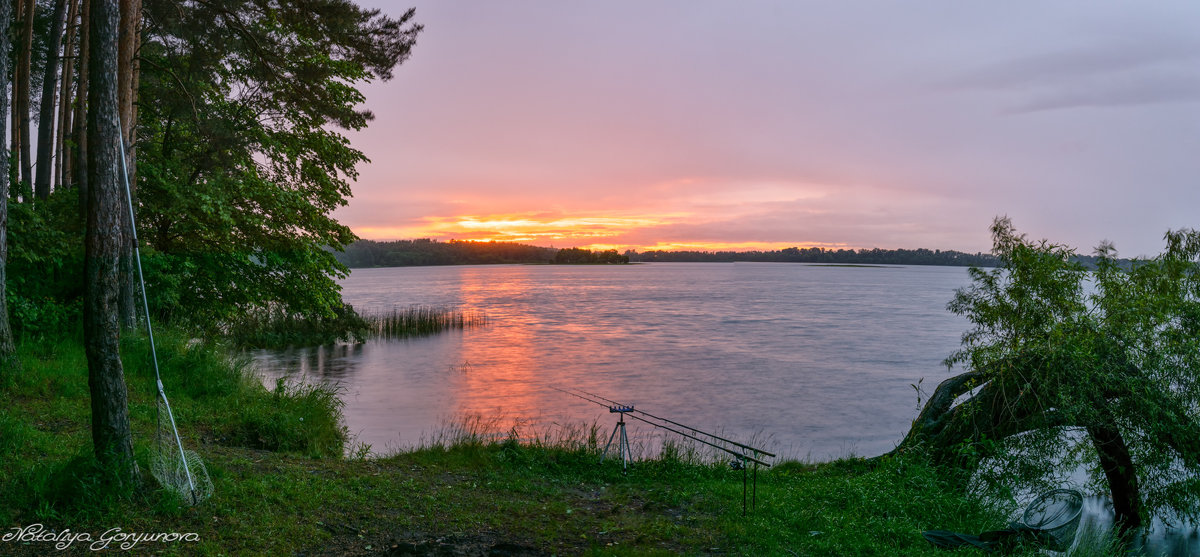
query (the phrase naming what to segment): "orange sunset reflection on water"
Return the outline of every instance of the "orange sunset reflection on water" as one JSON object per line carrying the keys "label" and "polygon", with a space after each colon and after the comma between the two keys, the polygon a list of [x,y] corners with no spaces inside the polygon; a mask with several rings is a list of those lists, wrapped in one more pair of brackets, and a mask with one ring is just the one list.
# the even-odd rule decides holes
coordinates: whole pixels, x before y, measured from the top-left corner
{"label": "orange sunset reflection on water", "polygon": [[[487,344],[463,343],[460,353],[463,376],[459,393],[459,412],[465,416],[489,417],[499,421],[498,427],[508,430],[542,413],[546,391],[542,383],[545,379],[535,372],[537,355],[531,328],[498,326],[492,332],[494,342]],[[518,299],[528,287],[528,282],[517,277],[501,282],[490,280],[486,268],[470,268],[462,274],[463,279],[459,286],[460,298],[464,307],[487,307],[490,299],[497,295],[506,299]],[[489,318],[498,325],[518,317],[502,306],[489,310]]]}
{"label": "orange sunset reflection on water", "polygon": [[[515,426],[520,439],[555,435],[555,428],[581,429],[594,424],[605,439],[616,420],[605,408],[556,391],[553,386],[588,392],[734,439],[764,439],[773,453],[816,459],[885,452],[901,438],[913,416],[910,384],[941,367],[941,359],[956,348],[964,323],[941,307],[968,280],[964,268],[838,268],[792,264],[650,264],[632,265],[509,265],[357,269],[344,282],[344,298],[362,312],[417,304],[485,312],[487,326],[399,340],[371,340],[362,344],[253,353],[269,384],[277,377],[336,385],[345,404],[344,415],[351,434],[380,454],[436,440],[456,424],[475,419],[476,433],[505,437]],[[633,445],[653,451],[662,434],[631,423]],[[862,396],[862,385],[870,385],[872,396]]]}

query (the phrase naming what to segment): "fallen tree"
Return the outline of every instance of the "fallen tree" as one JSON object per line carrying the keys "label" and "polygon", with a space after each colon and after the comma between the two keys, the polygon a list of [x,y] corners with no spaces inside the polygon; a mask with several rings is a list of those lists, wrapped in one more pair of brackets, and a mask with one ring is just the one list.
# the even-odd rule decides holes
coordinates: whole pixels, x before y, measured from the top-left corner
{"label": "fallen tree", "polygon": [[964,372],[944,380],[931,394],[908,434],[893,452],[926,451],[937,464],[962,470],[980,485],[1003,488],[1045,487],[1085,465],[1093,487],[1111,493],[1119,531],[1126,533],[1154,515],[1196,519],[1200,500],[1200,243],[1200,233],[1189,230],[1166,233],[1166,251],[1155,258],[1121,265],[1111,244],[1103,243],[1097,250],[1097,267],[1089,270],[1074,260],[1072,249],[1017,234],[1008,218],[997,218],[992,227],[994,252],[1003,264],[994,270],[970,269],[971,285],[958,291],[948,309],[967,318],[974,325],[963,337],[962,348],[947,359],[947,366],[964,368]]}

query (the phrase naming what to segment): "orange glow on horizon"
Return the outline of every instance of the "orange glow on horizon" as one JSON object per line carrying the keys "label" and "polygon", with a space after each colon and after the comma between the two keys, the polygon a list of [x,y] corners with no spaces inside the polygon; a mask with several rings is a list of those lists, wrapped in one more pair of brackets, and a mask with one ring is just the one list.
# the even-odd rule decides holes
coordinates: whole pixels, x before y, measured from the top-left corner
{"label": "orange glow on horizon", "polygon": [[630,215],[612,216],[523,214],[467,215],[448,217],[427,217],[422,224],[411,227],[357,227],[353,229],[361,238],[382,241],[405,239],[429,238],[441,241],[512,242],[547,247],[576,247],[594,250],[677,251],[765,251],[798,248],[851,249],[855,247],[844,244],[809,242],[750,241],[740,242],[689,241],[680,239],[646,240],[655,236],[678,236],[662,229],[673,225],[688,224],[690,214],[679,213],[663,215]]}

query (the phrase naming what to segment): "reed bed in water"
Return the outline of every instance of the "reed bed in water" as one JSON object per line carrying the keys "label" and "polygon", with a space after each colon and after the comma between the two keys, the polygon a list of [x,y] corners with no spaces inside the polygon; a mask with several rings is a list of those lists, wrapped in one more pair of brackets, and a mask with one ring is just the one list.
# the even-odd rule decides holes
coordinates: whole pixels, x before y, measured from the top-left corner
{"label": "reed bed in water", "polygon": [[372,336],[383,338],[398,338],[434,334],[448,330],[482,326],[488,324],[487,316],[480,311],[432,306],[411,306],[404,308],[394,308],[389,311],[363,313],[362,318],[366,323]]}

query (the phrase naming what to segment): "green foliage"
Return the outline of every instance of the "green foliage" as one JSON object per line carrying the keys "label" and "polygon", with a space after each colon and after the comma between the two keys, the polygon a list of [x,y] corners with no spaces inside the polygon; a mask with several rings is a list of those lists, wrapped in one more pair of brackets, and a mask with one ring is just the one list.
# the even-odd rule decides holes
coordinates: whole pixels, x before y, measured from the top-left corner
{"label": "green foliage", "polygon": [[217,430],[228,442],[241,446],[272,451],[297,453],[314,458],[341,456],[347,437],[346,428],[340,423],[342,402],[333,390],[319,385],[305,384],[290,385],[281,378],[269,397],[255,396],[246,397],[238,407],[238,415],[236,419]]}
{"label": "green foliage", "polygon": [[77,191],[58,191],[38,203],[10,203],[8,227],[9,252],[6,263],[7,281],[5,287],[14,337],[18,342],[54,339],[63,334],[81,334],[83,281],[83,233]]}
{"label": "green foliage", "polygon": [[[267,390],[247,361],[222,357],[220,345],[200,343],[170,331],[156,336],[157,351],[164,384],[180,422],[210,429],[220,442],[233,445],[314,456],[341,456],[347,433],[341,422],[342,403],[333,389],[318,385],[278,383],[273,390]],[[125,339],[123,349],[128,384],[146,386],[143,395],[153,401],[154,372],[148,342],[143,336]]]}
{"label": "green foliage", "polygon": [[485,315],[479,312],[465,311],[458,309],[427,306],[413,306],[405,308],[400,308],[389,311],[369,313],[363,316],[371,335],[382,338],[400,338],[433,334],[447,330],[481,326],[486,325],[488,321]]}
{"label": "green foliage", "polygon": [[[0,374],[0,396],[9,402],[0,412],[0,494],[0,519],[11,519],[16,514],[25,515],[26,522],[95,516],[129,503],[128,490],[113,490],[106,471],[97,469],[91,447],[88,371],[81,339],[65,337],[52,341],[19,343],[20,372]],[[227,358],[219,346],[195,341],[168,328],[156,337],[161,374],[185,444],[204,454],[213,448],[196,442],[204,438],[221,444],[324,457],[340,457],[347,433],[341,422],[341,403],[334,390],[312,385],[284,385],[268,391],[245,361]],[[149,470],[147,453],[156,427],[154,370],[147,338],[130,334],[121,340],[136,455],[142,470]],[[179,507],[168,502],[169,494],[156,492],[151,502],[141,501],[136,505],[162,505],[163,512]]]}
{"label": "green foliage", "polygon": [[372,329],[370,320],[362,318],[350,305],[342,304],[333,307],[331,315],[307,315],[288,311],[284,306],[276,304],[263,308],[252,309],[230,325],[226,332],[228,337],[239,345],[257,347],[283,347],[291,345],[312,346],[345,342],[361,342],[368,337]]}
{"label": "green foliage", "polygon": [[421,27],[411,25],[412,11],[396,20],[339,0],[255,3],[223,1],[187,3],[146,0],[147,32],[140,51],[142,64],[138,137],[139,233],[146,243],[148,286],[158,310],[174,320],[215,331],[251,312],[280,307],[285,314],[333,320],[341,304],[336,280],[347,272],[330,254],[354,240],[352,232],[329,215],[347,201],[358,164],[367,160],[335,128],[359,130],[372,118],[360,105],[364,99],[357,85],[391,77],[392,68],[407,57]]}
{"label": "green foliage", "polygon": [[[1096,442],[1095,428],[1113,428],[1126,445],[1136,469],[1118,471],[1137,478],[1145,511],[1162,516],[1166,510],[1181,518],[1200,517],[1200,493],[1193,478],[1200,477],[1200,303],[1200,233],[1188,230],[1166,233],[1167,251],[1153,259],[1121,265],[1112,246],[1104,243],[1097,251],[1097,267],[1090,271],[1075,261],[1071,249],[1042,241],[1033,243],[1015,232],[1008,218],[994,223],[995,252],[1004,265],[992,271],[971,269],[972,286],[960,290],[948,308],[972,321],[973,329],[963,336],[963,347],[946,361],[982,374],[973,384],[979,389],[961,405],[960,416],[996,425],[995,443],[978,434],[966,441],[993,459],[980,469],[981,478],[994,486],[1042,486],[1060,481],[1081,464],[1089,465],[1095,486],[1106,485],[1094,448],[1078,441]],[[1064,442],[1076,448],[1064,453]]]}

